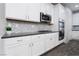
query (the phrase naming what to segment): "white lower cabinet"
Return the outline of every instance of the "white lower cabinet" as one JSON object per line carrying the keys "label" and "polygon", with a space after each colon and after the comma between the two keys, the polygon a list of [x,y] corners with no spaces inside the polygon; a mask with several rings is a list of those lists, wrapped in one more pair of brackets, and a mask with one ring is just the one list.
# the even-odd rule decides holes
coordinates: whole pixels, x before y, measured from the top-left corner
{"label": "white lower cabinet", "polygon": [[32,50],[32,56],[41,55],[43,52],[44,54],[44,39],[42,39],[43,35],[35,35],[32,40],[32,45],[33,43]]}
{"label": "white lower cabinet", "polygon": [[[12,38],[4,39],[4,40],[5,45],[4,43],[5,46],[4,45],[5,54],[5,55],[18,56],[36,56],[40,55],[53,48],[59,44],[58,37],[58,33],[50,33],[46,34],[35,35],[31,36],[21,37]],[[11,44],[11,42],[12,42],[12,43]]]}
{"label": "white lower cabinet", "polygon": [[17,46],[8,47],[7,54],[7,55],[16,56],[23,56],[27,55],[28,57],[28,49],[29,51],[28,46],[22,45],[15,45]]}
{"label": "white lower cabinet", "polygon": [[[45,46],[47,52],[49,50],[52,48],[53,44],[53,39],[51,38],[51,34],[48,34],[46,37],[46,48]],[[52,35],[52,37],[53,37],[53,36]]]}
{"label": "white lower cabinet", "polygon": [[[32,37],[27,36],[29,37],[18,37],[14,38],[10,39],[12,38],[6,39],[4,41],[4,45],[5,45],[4,49],[5,51],[5,55],[18,56],[27,56],[31,55],[31,51],[30,42],[31,44],[30,39]],[[14,41],[13,42],[11,45],[10,41]],[[8,42],[8,43],[7,44],[7,42]]]}
{"label": "white lower cabinet", "polygon": [[46,40],[45,45],[46,43],[45,50],[47,51],[53,48],[58,45],[58,33],[50,33],[52,34],[47,34],[46,36]]}

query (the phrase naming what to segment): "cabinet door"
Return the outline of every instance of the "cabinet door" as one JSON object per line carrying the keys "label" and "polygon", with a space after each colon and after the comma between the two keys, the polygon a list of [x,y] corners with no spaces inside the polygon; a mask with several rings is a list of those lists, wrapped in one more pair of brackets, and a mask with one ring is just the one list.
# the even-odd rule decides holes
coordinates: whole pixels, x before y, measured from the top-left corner
{"label": "cabinet door", "polygon": [[29,51],[29,49],[28,45],[23,45],[19,44],[21,45],[17,44],[16,45],[11,47],[7,47],[5,53],[6,51],[6,55],[17,56],[28,56],[29,54],[28,49]]}
{"label": "cabinet door", "polygon": [[61,19],[65,19],[65,9],[63,5],[59,4],[59,16]]}
{"label": "cabinet door", "polygon": [[25,20],[26,18],[26,13],[27,9],[26,8],[26,4],[22,3],[7,3],[6,6],[6,18],[11,18],[19,20],[22,19],[20,20]]}
{"label": "cabinet door", "polygon": [[47,35],[48,38],[46,40],[46,51],[47,51],[55,47],[59,44],[58,41],[58,34],[52,33]]}
{"label": "cabinet door", "polygon": [[47,8],[47,3],[41,3],[40,6],[40,12],[47,13],[47,10],[46,12]]}
{"label": "cabinet door", "polygon": [[52,44],[50,43],[53,43],[51,37],[51,35],[49,34],[47,35],[46,36],[46,43],[45,50],[47,51],[51,49]]}
{"label": "cabinet door", "polygon": [[54,13],[55,11],[54,15],[55,13],[55,18],[57,19],[62,18],[60,19],[65,19],[65,9],[63,5],[60,4],[56,4],[58,5],[55,5],[54,11],[55,9]]}
{"label": "cabinet door", "polygon": [[44,54],[44,41],[41,36],[42,35],[39,35],[32,38],[32,45],[33,43],[32,50],[32,56],[41,55],[43,52]]}
{"label": "cabinet door", "polygon": [[50,6],[50,11],[51,19],[51,23],[54,24],[54,7],[51,3]]}
{"label": "cabinet door", "polygon": [[64,19],[65,15],[65,10],[63,5],[59,4],[58,3],[55,7],[55,10],[57,18],[59,18]]}
{"label": "cabinet door", "polygon": [[51,15],[51,4],[47,3],[46,6],[46,13],[50,15]]}
{"label": "cabinet door", "polygon": [[46,14],[49,14],[50,16],[51,11],[51,7],[50,9],[51,5],[52,4],[47,3],[43,3],[41,4],[40,5],[40,12],[42,12]]}
{"label": "cabinet door", "polygon": [[39,4],[35,3],[31,3],[29,4],[28,5],[28,21],[31,21],[40,22],[40,4],[38,3]]}
{"label": "cabinet door", "polygon": [[52,42],[53,45],[52,46],[54,47],[58,45],[59,44],[58,35],[58,31],[57,33],[53,33],[52,32],[51,37],[53,44]]}
{"label": "cabinet door", "polygon": [[[11,39],[6,39],[4,40],[4,50],[6,55],[12,55],[12,56],[28,56],[31,55],[30,39],[31,37],[28,36],[27,37],[17,37],[17,38],[13,38],[12,41],[11,41]],[[6,40],[7,40],[7,41]],[[8,41],[9,40],[9,41]],[[6,42],[5,41],[6,41]],[[13,42],[12,42],[13,41]],[[12,42],[12,43],[11,42]]]}

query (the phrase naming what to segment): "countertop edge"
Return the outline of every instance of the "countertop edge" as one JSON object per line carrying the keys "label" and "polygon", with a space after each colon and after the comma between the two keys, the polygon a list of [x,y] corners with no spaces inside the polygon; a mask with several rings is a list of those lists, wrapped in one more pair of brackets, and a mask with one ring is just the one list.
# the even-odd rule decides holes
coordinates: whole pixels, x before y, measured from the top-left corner
{"label": "countertop edge", "polygon": [[12,36],[4,36],[0,38],[2,39],[13,38],[18,37],[29,36],[37,35],[44,34],[53,33],[60,32],[58,31],[53,31],[53,32],[41,33],[37,33],[24,35]]}

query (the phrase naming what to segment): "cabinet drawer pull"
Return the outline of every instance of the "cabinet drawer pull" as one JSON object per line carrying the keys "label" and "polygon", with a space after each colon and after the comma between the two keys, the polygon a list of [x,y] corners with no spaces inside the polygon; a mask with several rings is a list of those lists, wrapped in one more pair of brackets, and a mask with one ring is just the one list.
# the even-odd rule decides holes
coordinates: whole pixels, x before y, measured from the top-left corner
{"label": "cabinet drawer pull", "polygon": [[29,44],[29,47],[31,47],[31,44]]}
{"label": "cabinet drawer pull", "polygon": [[17,40],[17,42],[21,42],[23,40]]}
{"label": "cabinet drawer pull", "polygon": [[53,38],[49,39],[52,40],[52,39]]}
{"label": "cabinet drawer pull", "polygon": [[32,47],[34,45],[32,42]]}
{"label": "cabinet drawer pull", "polygon": [[35,44],[32,43],[28,45],[30,46],[31,47]]}
{"label": "cabinet drawer pull", "polygon": [[37,37],[40,38],[40,36]]}

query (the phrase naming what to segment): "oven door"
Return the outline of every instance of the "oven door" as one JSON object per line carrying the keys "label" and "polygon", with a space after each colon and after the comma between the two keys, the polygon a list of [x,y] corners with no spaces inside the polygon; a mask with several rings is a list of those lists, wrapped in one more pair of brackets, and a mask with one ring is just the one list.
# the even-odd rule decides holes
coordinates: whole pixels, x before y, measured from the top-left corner
{"label": "oven door", "polygon": [[63,21],[59,21],[59,40],[63,40],[64,38],[64,22]]}

